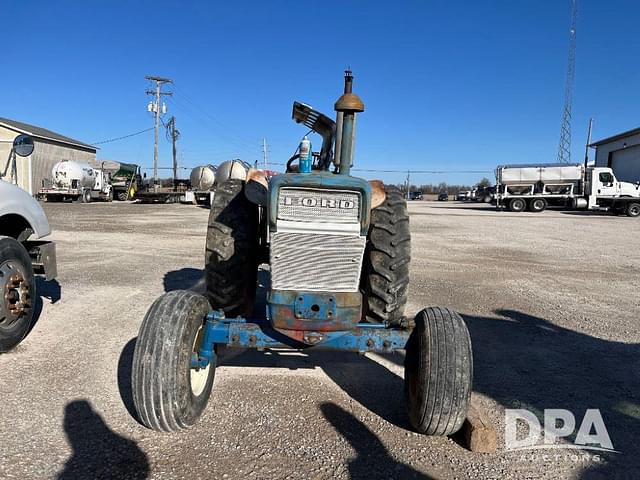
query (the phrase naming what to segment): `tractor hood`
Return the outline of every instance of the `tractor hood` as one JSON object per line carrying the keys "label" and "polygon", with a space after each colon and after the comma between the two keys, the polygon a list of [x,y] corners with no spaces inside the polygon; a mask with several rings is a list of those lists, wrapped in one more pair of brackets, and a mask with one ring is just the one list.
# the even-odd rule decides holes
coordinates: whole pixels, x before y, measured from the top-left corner
{"label": "tractor hood", "polygon": [[38,239],[50,234],[50,227],[45,214],[39,203],[30,195],[25,191],[18,187],[0,179],[0,217],[11,214],[18,215],[24,218],[29,224],[35,235]]}

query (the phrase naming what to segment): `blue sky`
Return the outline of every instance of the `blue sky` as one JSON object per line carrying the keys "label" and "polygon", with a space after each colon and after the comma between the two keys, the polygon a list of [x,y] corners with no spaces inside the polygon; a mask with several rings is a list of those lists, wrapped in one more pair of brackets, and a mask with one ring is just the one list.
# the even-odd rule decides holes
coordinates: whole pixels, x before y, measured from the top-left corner
{"label": "blue sky", "polygon": [[[569,0],[431,1],[295,1],[227,2],[3,1],[2,39],[6,56],[0,92],[0,115],[38,125],[91,143],[135,132],[153,126],[146,108],[147,73],[175,79],[175,97],[166,101],[182,135],[178,145],[180,164],[186,167],[238,157],[251,161],[261,158],[261,140],[266,136],[271,162],[283,162],[290,156],[304,130],[289,119],[293,100],[302,100],[333,117],[333,104],[342,91],[342,70],[350,64],[355,76],[354,89],[366,103],[366,112],[359,117],[355,164],[362,168],[431,170],[492,170],[498,163],[555,162],[564,92],[569,20]],[[638,126],[640,70],[638,66],[640,3],[629,0],[581,0],[578,20],[576,82],[573,113],[573,160],[582,160],[588,117],[595,117],[594,138],[599,138]],[[102,145],[97,158],[152,165],[153,132]],[[412,176],[415,183],[477,181],[483,175],[450,173]],[[160,166],[170,166],[170,146],[161,136]],[[386,181],[400,181],[404,174],[380,174]]]}

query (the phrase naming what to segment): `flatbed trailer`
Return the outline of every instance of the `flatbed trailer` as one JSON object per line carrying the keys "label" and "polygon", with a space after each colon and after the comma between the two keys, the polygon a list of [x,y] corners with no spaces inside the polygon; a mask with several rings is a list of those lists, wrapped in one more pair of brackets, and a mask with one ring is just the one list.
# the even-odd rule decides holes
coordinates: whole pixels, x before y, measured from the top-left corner
{"label": "flatbed trailer", "polygon": [[184,201],[185,196],[185,192],[165,191],[147,191],[145,192],[137,192],[136,197],[141,203],[149,204],[154,203],[179,203]]}

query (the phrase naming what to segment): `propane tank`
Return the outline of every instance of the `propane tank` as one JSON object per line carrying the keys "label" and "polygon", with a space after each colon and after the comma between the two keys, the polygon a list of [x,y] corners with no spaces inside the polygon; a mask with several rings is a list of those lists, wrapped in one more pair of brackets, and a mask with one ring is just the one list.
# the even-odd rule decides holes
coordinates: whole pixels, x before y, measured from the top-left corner
{"label": "propane tank", "polygon": [[215,175],[215,180],[218,185],[220,185],[231,179],[247,180],[246,179],[249,166],[244,162],[238,159],[226,161],[219,165]]}
{"label": "propane tank", "polygon": [[95,182],[95,171],[88,163],[64,160],[55,164],[52,168],[52,178],[54,184],[62,188],[86,188],[93,189]]}
{"label": "propane tank", "polygon": [[205,165],[196,167],[191,171],[190,178],[190,182],[193,189],[200,191],[209,191],[213,187],[216,177],[216,168],[211,165]]}
{"label": "propane tank", "polygon": [[300,173],[311,173],[312,167],[312,158],[311,143],[307,136],[304,137],[300,144],[299,149],[299,169]]}

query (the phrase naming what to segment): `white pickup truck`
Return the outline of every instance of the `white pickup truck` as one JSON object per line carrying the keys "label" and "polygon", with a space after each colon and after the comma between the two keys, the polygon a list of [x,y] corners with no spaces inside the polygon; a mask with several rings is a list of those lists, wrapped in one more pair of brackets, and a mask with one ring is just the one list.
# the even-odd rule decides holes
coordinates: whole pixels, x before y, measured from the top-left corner
{"label": "white pickup truck", "polygon": [[[47,281],[55,278],[57,273],[55,243],[41,239],[50,234],[50,227],[43,209],[33,197],[16,185],[0,179],[0,353],[8,351],[19,343],[29,331],[34,321],[35,304],[37,298],[35,273],[45,274]],[[15,160],[15,155],[28,156],[33,150],[33,143],[29,136],[21,135],[14,142],[9,161]]]}
{"label": "white pickup truck", "polygon": [[504,207],[513,212],[520,212],[526,209],[533,212],[541,212],[549,205],[563,206],[578,209],[597,210],[636,217],[640,216],[640,183],[618,182],[611,168],[597,167],[586,167],[582,164],[540,164],[538,165],[512,165],[498,166],[496,170],[496,203],[499,208]]}

